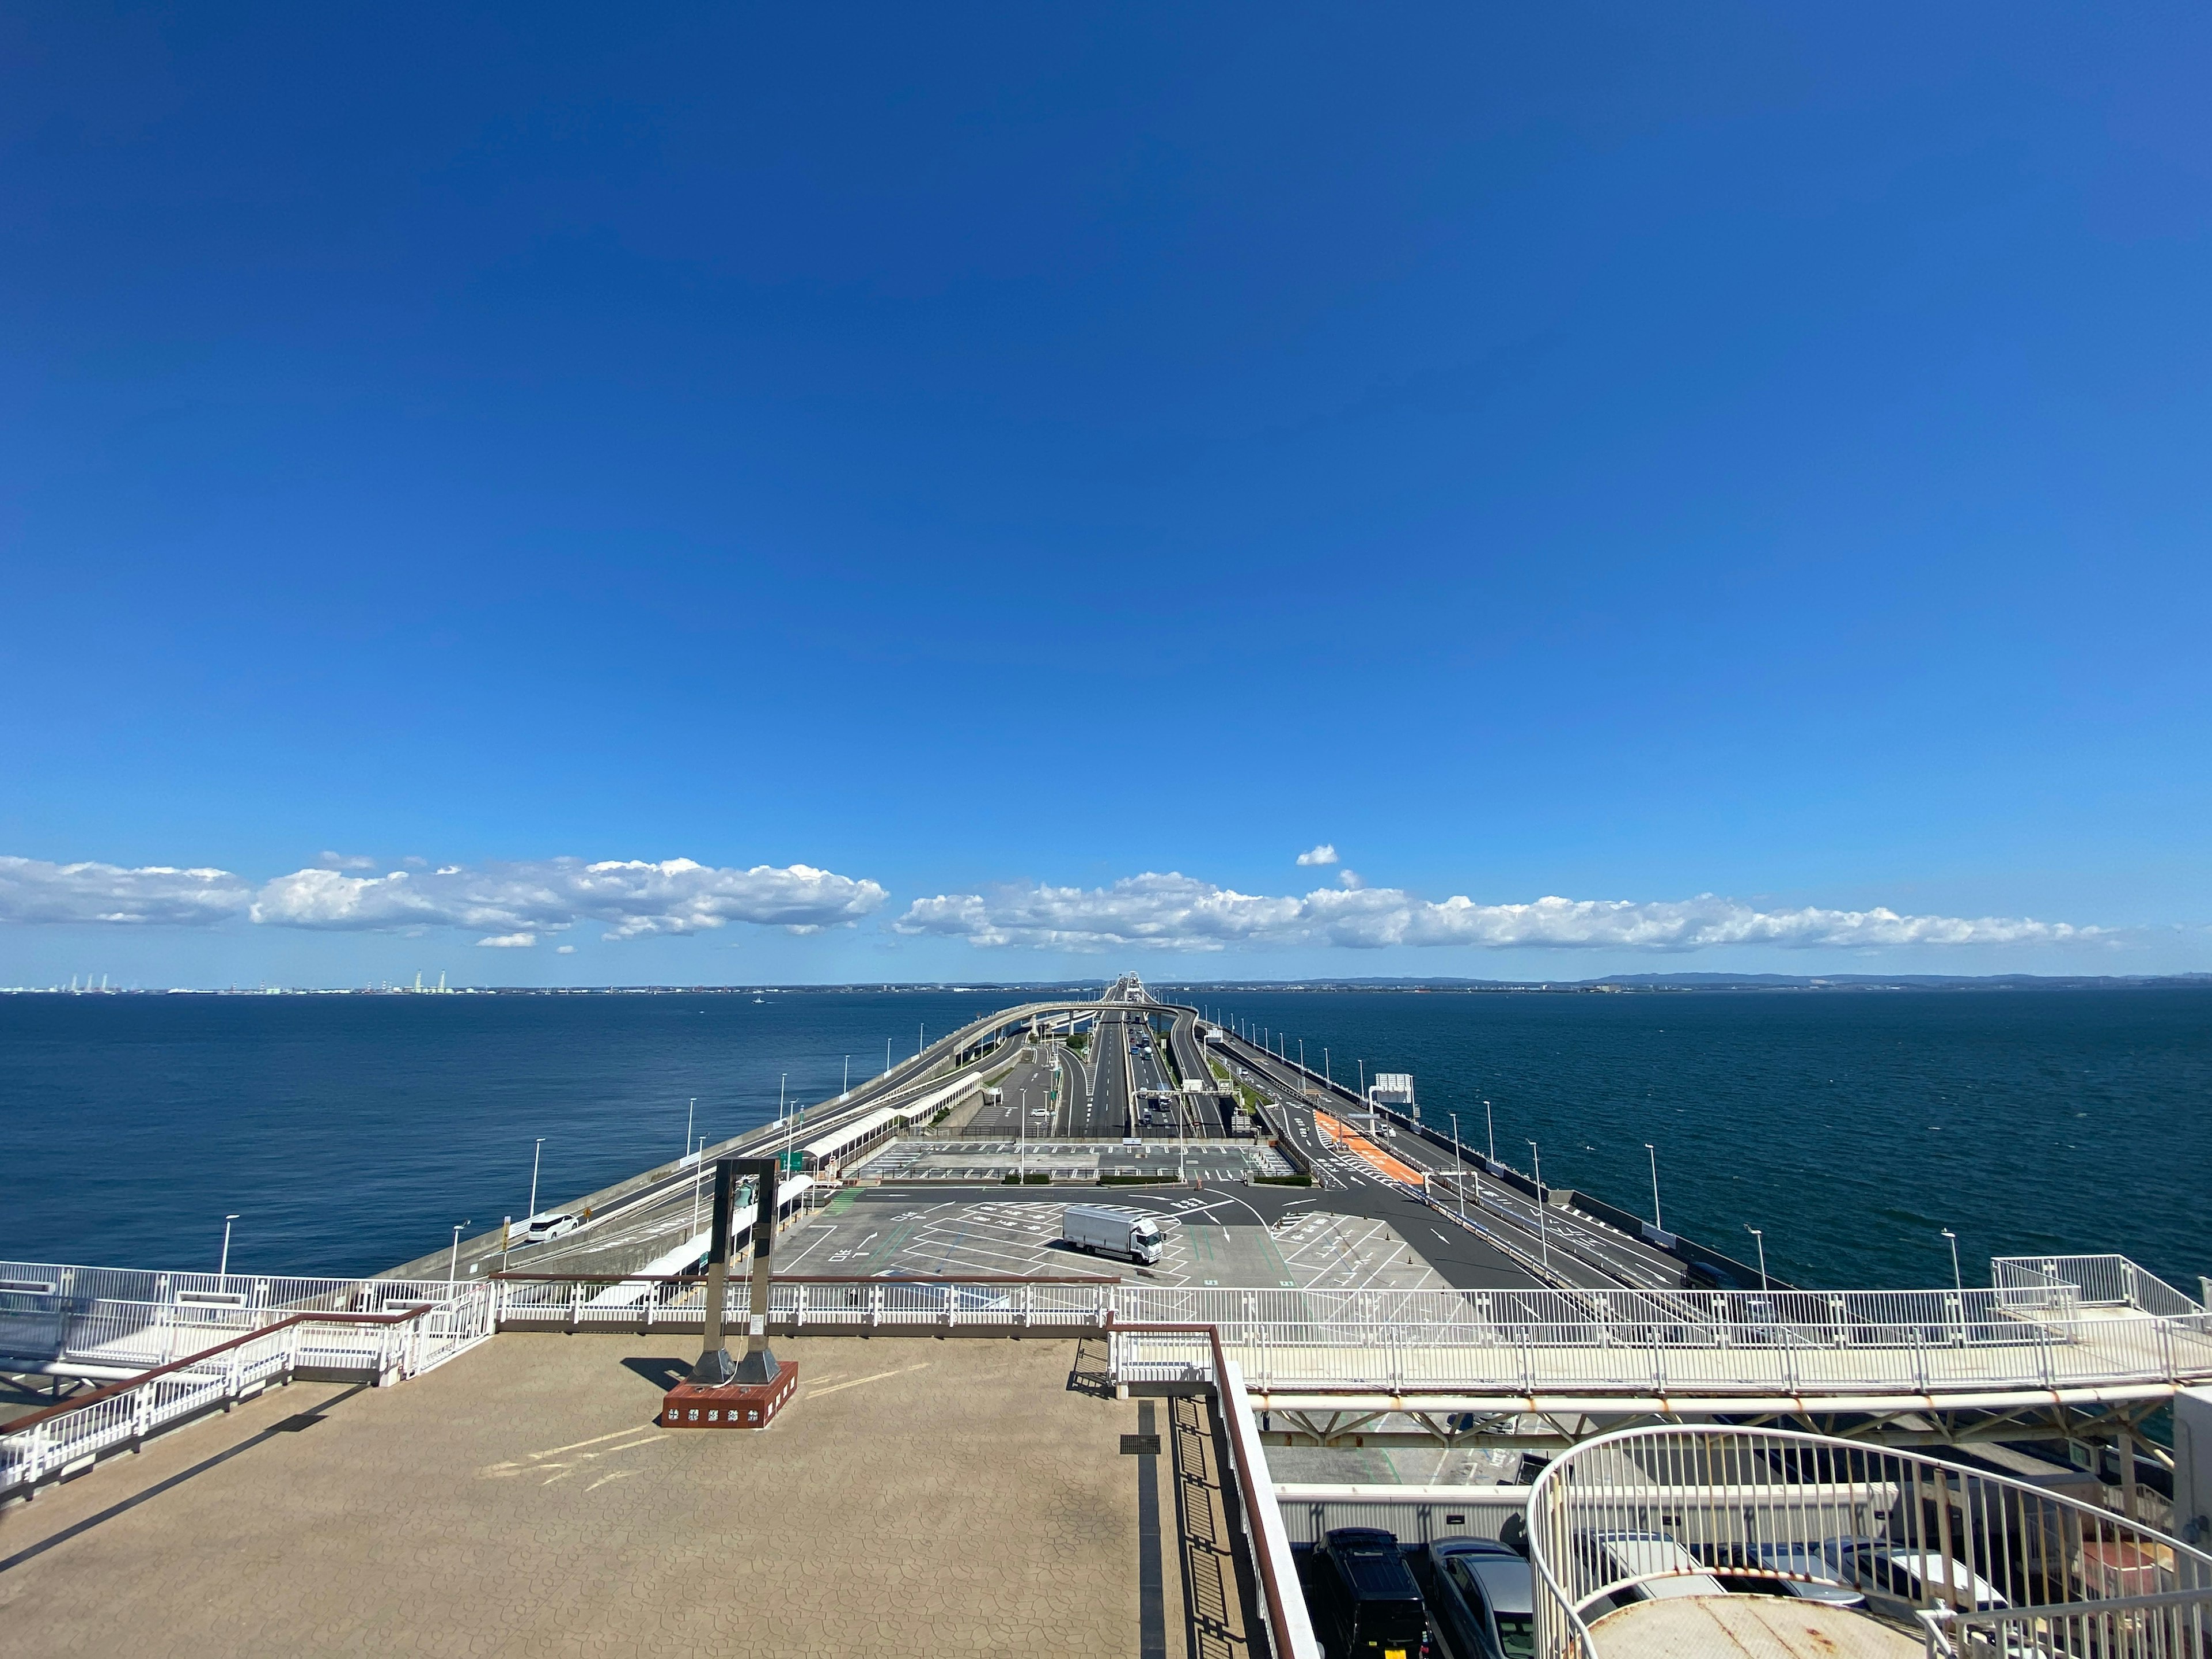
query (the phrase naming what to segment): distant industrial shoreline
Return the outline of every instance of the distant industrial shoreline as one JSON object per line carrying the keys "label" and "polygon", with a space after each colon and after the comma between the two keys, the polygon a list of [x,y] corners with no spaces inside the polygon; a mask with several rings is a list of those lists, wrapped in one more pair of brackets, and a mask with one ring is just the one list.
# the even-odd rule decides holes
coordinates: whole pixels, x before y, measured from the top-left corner
{"label": "distant industrial shoreline", "polygon": [[[1320,993],[1345,991],[1479,994],[1565,994],[1706,992],[1919,992],[1972,990],[2048,991],[2212,988],[2212,972],[2150,975],[1732,975],[1715,973],[1613,975],[1588,980],[1507,981],[1457,977],[1399,978],[1383,976],[1266,980],[1210,980],[1158,983],[1163,993]],[[1101,980],[617,985],[584,987],[376,985],[356,987],[129,987],[94,986],[0,987],[0,995],[73,997],[155,996],[483,996],[779,995],[850,993],[970,994],[1048,991],[1097,992],[1111,981]]]}

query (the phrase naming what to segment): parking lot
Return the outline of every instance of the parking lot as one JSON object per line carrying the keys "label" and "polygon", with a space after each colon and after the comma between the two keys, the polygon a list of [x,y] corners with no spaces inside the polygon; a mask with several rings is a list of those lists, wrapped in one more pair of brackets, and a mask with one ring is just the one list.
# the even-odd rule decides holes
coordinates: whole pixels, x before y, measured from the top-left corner
{"label": "parking lot", "polygon": [[[1127,1189],[1073,1193],[1010,1191],[1003,1196],[933,1196],[909,1190],[850,1189],[778,1246],[777,1271],[791,1274],[874,1276],[882,1273],[1046,1275],[1097,1274],[1170,1286],[1315,1289],[1442,1288],[1447,1282],[1387,1220],[1316,1210],[1310,1195],[1287,1199],[1280,1189],[1175,1190],[1172,1194]],[[1071,1202],[1154,1215],[1163,1224],[1166,1244],[1160,1263],[1149,1267],[1079,1252],[1060,1244],[1061,1212]]]}

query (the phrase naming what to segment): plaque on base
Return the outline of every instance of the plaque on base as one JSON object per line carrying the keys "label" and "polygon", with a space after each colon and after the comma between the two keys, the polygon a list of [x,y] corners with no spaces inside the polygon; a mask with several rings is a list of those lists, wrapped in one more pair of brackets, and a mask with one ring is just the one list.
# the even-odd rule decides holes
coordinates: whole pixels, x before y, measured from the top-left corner
{"label": "plaque on base", "polygon": [[709,1385],[684,1382],[666,1393],[659,1419],[661,1426],[702,1429],[764,1429],[795,1393],[797,1364],[786,1359],[780,1365],[775,1377],[765,1383],[729,1383]]}

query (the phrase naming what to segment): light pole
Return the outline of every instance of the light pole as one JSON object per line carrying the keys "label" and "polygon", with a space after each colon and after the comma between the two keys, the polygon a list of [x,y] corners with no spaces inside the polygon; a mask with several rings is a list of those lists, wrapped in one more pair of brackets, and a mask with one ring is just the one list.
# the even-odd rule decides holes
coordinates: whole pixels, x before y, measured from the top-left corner
{"label": "light pole", "polygon": [[1954,1269],[1954,1288],[1959,1299],[1963,1318],[1963,1286],[1958,1252],[1957,1236],[1954,1231],[1947,1227],[1942,1230],[1942,1235],[1948,1242]]}
{"label": "light pole", "polygon": [[1025,1080],[1018,1091],[1020,1118],[1018,1126],[1018,1165],[1020,1179],[1018,1184],[1026,1185],[1026,1122],[1028,1113],[1028,1085]]}
{"label": "light pole", "polygon": [[887,1077],[891,1069],[891,1053],[892,1039],[887,1036],[886,1042],[886,1059],[884,1071]]}
{"label": "light pole", "polygon": [[1329,1050],[1324,1047],[1324,1065],[1325,1082],[1333,1091],[1333,1079],[1329,1068]]}
{"label": "light pole", "polygon": [[1531,1148],[1536,1191],[1535,1197],[1540,1237],[1540,1249],[1545,1267],[1548,1270],[1548,1239],[1543,1185],[1540,1172],[1540,1156],[1536,1141],[1528,1140]]}
{"label": "light pole", "polygon": [[1494,1117],[1492,1109],[1492,1103],[1486,1099],[1484,1103],[1488,1135],[1488,1163],[1494,1167],[1497,1163],[1495,1150]]}
{"label": "light pole", "polygon": [[692,1148],[694,1123],[696,1116],[696,1097],[691,1097],[687,1110],[687,1123],[686,1134],[684,1139],[685,1152],[684,1156],[688,1158]]}
{"label": "light pole", "polygon": [[457,1275],[458,1258],[458,1247],[462,1231],[470,1223],[466,1220],[461,1224],[456,1224],[453,1230],[452,1252],[449,1258],[448,1298],[452,1296]]}
{"label": "light pole", "polygon": [[[698,1211],[701,1183],[703,1170],[703,1156],[695,1161],[695,1177],[690,1229],[687,1237],[696,1239],[698,1234]],[[702,1136],[698,1150],[703,1154],[703,1138]]]}
{"label": "light pole", "polygon": [[1454,1127],[1454,1146],[1455,1172],[1458,1180],[1461,1218],[1463,1221],[1466,1214],[1466,1193],[1467,1174],[1460,1148],[1460,1134],[1457,1112],[1451,1112],[1450,1115]]}
{"label": "light pole", "polygon": [[526,1220],[536,1216],[536,1198],[538,1190],[540,1158],[542,1155],[543,1136],[536,1139],[533,1152],[533,1163],[529,1209],[526,1214]]}
{"label": "light pole", "polygon": [[850,1057],[848,1054],[844,1058],[844,1083],[841,1098],[849,1095],[850,1085]]}
{"label": "light pole", "polygon": [[232,1224],[240,1217],[237,1212],[225,1215],[225,1227],[218,1271],[218,1278],[226,1278],[228,1271],[228,1258],[232,1231]]}
{"label": "light pole", "polygon": [[1650,1155],[1654,1207],[1654,1230],[1664,1233],[1663,1224],[1661,1218],[1660,1194],[1656,1160],[1656,1146],[1651,1143],[1645,1143],[1647,1152]]}
{"label": "light pole", "polygon": [[1758,1247],[1758,1260],[1762,1295],[1769,1292],[1769,1281],[1764,1252],[1763,1229],[1747,1226],[1746,1231],[1753,1236]]}

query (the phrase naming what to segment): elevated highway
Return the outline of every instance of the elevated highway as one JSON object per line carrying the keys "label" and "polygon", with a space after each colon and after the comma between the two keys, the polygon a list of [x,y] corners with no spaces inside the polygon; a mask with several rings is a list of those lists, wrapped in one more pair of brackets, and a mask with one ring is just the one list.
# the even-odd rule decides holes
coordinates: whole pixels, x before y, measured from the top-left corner
{"label": "elevated highway", "polygon": [[[1527,1178],[1401,1129],[1363,1147],[1338,1130],[1360,1103],[1348,1088],[1221,1033],[1219,1049],[1316,1176],[1310,1194],[1275,1192],[1266,1214],[1245,1202],[1261,1261],[1304,1222],[1345,1211],[1407,1243],[1479,1239],[1512,1267],[1504,1278],[1409,1291],[1286,1290],[1273,1279],[1093,1287],[1054,1303],[1061,1316],[1114,1333],[1115,1376],[1125,1387],[1174,1389],[1206,1363],[1202,1341],[1176,1326],[1217,1331],[1259,1401],[1293,1433],[1333,1441],[1346,1434],[1528,1435],[1530,1421],[1571,1437],[1576,1424],[1719,1415],[1833,1425],[1852,1418],[1899,1434],[2024,1433],[2023,1423],[2133,1421],[2180,1388],[2212,1382],[2212,1326],[2198,1304],[2116,1256],[1996,1262],[1990,1288],[1886,1291],[1692,1288],[1682,1260],[1650,1239],[1538,1197]],[[592,1212],[581,1231],[501,1259],[495,1233],[358,1281],[180,1274],[26,1263],[0,1266],[0,1368],[117,1379],[306,1310],[372,1314],[460,1304],[501,1271],[535,1275],[580,1326],[680,1316],[698,1292],[683,1273],[704,1233],[700,1163],[665,1164],[566,1207]],[[1048,1131],[1111,1133],[1127,1122],[1133,1073],[1125,1038],[1138,1021],[1169,1045],[1186,1075],[1207,1064],[1195,1012],[1123,981],[1104,999],[1042,999],[979,1018],[848,1094],[711,1148],[707,1155],[795,1151],[904,1105],[923,1115],[1021,1064],[1037,1093],[1055,1060],[1061,1081]],[[1224,1218],[1242,1213],[1234,1198],[1162,1188],[1147,1201]],[[795,1281],[785,1306],[798,1328],[838,1316]],[[1087,1026],[1089,1054],[1018,1038]],[[961,1304],[987,1324],[999,1305],[987,1297]]]}

